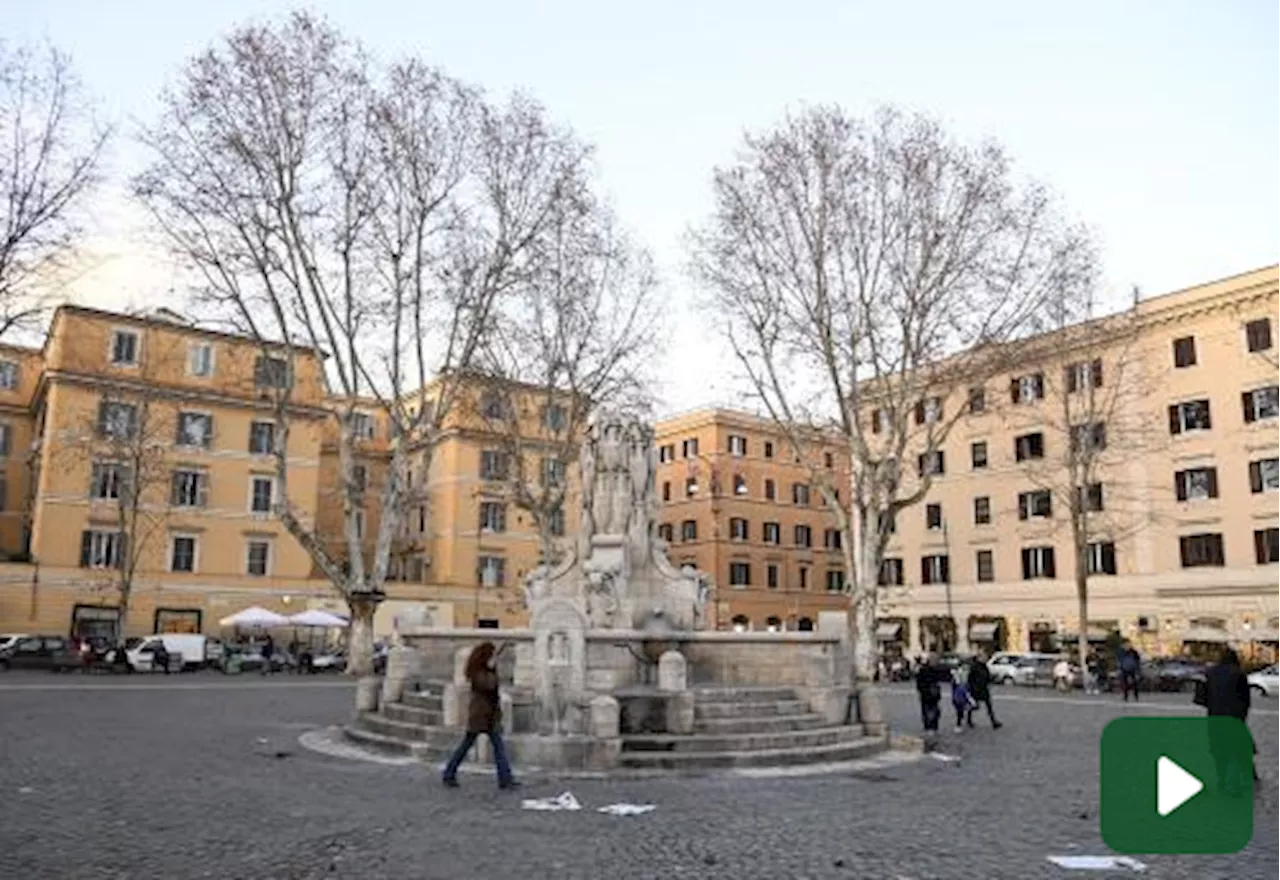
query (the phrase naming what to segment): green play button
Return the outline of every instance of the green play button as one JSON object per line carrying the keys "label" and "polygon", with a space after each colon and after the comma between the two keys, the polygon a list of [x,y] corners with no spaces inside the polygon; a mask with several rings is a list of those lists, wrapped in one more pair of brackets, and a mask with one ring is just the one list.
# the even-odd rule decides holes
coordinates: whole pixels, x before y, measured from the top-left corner
{"label": "green play button", "polygon": [[1245,724],[1233,718],[1134,718],[1112,720],[1103,733],[1101,744],[1101,834],[1108,846],[1121,853],[1230,853],[1242,849],[1251,838],[1253,819],[1253,741]]}

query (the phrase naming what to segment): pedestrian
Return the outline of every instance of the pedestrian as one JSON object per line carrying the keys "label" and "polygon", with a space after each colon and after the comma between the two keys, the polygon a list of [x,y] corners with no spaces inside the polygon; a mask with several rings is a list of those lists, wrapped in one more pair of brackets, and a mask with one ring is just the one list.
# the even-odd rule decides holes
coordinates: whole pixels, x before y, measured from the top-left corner
{"label": "pedestrian", "polygon": [[1124,640],[1118,658],[1118,662],[1123,698],[1127,703],[1131,693],[1135,702],[1139,702],[1139,691],[1141,668],[1141,660],[1139,654],[1133,647],[1131,642]]}
{"label": "pedestrian", "polygon": [[[1198,685],[1194,702],[1204,707],[1209,717],[1230,717],[1246,723],[1251,704],[1250,687],[1235,650],[1228,648],[1223,651],[1220,662],[1207,670],[1204,681]],[[1219,784],[1230,794],[1239,794],[1244,792],[1244,769],[1232,760],[1235,756],[1231,743],[1232,736],[1219,725],[1211,725],[1209,731],[1210,751],[1217,767]],[[1259,779],[1255,763],[1250,759],[1252,778],[1256,783]],[[1256,755],[1256,743],[1252,749]]]}
{"label": "pedestrian", "polygon": [[972,716],[974,705],[967,681],[967,669],[962,665],[957,667],[952,671],[951,696],[951,701],[956,714],[955,733],[961,733],[966,722],[969,727],[973,727]]}
{"label": "pedestrian", "polygon": [[941,683],[949,677],[946,670],[938,664],[936,654],[931,653],[921,660],[916,671],[916,686],[920,703],[926,750],[931,750],[936,741],[940,719]]}
{"label": "pedestrian", "polygon": [[[968,676],[968,684],[975,708],[980,704],[985,704],[986,711],[993,729],[1000,729],[1003,725],[995,718],[991,696],[991,677],[984,652],[980,652],[970,661]],[[972,715],[972,710],[969,716],[969,726],[973,728]]]}
{"label": "pedestrian", "polygon": [[263,661],[262,668],[262,675],[269,675],[272,671],[272,662],[275,652],[274,642],[272,637],[268,632],[261,647],[261,653]]}
{"label": "pedestrian", "polygon": [[483,642],[471,651],[465,667],[465,674],[471,686],[466,733],[443,770],[442,781],[446,787],[458,787],[457,770],[481,733],[487,735],[491,745],[500,789],[517,788],[520,783],[514,779],[501,732],[501,713],[499,691],[499,680],[496,668],[495,645],[491,642]]}
{"label": "pedestrian", "polygon": [[1053,668],[1053,677],[1055,689],[1065,692],[1070,689],[1071,668],[1070,663],[1065,657],[1061,657],[1055,664]]}

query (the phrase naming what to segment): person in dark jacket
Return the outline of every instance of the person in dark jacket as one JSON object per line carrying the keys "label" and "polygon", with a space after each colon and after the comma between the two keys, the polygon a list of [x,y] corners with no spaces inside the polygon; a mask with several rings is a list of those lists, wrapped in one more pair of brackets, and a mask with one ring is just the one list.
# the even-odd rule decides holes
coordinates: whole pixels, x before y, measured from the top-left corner
{"label": "person in dark jacket", "polygon": [[[1251,704],[1251,695],[1247,677],[1241,668],[1238,654],[1228,647],[1223,653],[1220,662],[1206,670],[1204,683],[1197,690],[1195,702],[1205,708],[1209,717],[1231,717],[1246,723]],[[1230,793],[1243,790],[1243,767],[1238,767],[1233,760],[1235,753],[1230,733],[1216,726],[1210,726],[1209,745],[1217,767],[1219,781]],[[1259,780],[1255,765],[1250,768],[1254,781]]]}
{"label": "person in dark jacket", "polygon": [[1141,673],[1141,658],[1130,642],[1125,641],[1118,655],[1118,663],[1123,699],[1127,703],[1131,692],[1135,702],[1139,702],[1139,688]]}
{"label": "person in dark jacket", "polygon": [[937,736],[941,712],[940,706],[942,684],[951,680],[950,672],[940,665],[935,654],[931,653],[918,666],[916,674],[916,686],[920,703],[923,728],[926,748],[932,748]]}
{"label": "person in dark jacket", "polygon": [[443,771],[442,780],[446,787],[458,787],[457,770],[479,736],[484,733],[489,739],[497,772],[499,789],[517,788],[520,784],[514,779],[501,733],[502,712],[500,707],[499,686],[494,643],[484,642],[472,650],[465,667],[465,674],[471,686],[466,733],[452,755]]}
{"label": "person in dark jacket", "polygon": [[[970,662],[968,678],[968,685],[972,698],[977,705],[984,705],[993,730],[1003,726],[995,717],[991,698],[991,675],[986,663],[986,655],[980,651]],[[969,712],[968,727],[974,727],[972,719],[973,712]]]}

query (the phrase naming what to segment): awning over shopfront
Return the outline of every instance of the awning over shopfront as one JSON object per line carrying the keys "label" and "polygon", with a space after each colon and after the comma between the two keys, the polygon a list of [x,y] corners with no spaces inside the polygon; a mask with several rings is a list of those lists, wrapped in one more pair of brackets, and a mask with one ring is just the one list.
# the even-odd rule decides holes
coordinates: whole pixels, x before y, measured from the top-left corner
{"label": "awning over shopfront", "polygon": [[1243,642],[1253,642],[1257,643],[1276,642],[1280,642],[1280,630],[1274,629],[1254,629],[1242,631],[1239,640]]}
{"label": "awning over shopfront", "polygon": [[876,635],[877,641],[896,641],[901,638],[902,624],[898,622],[882,622],[877,626]]}
{"label": "awning over shopfront", "polygon": [[976,622],[970,625],[969,634],[969,640],[979,642],[994,641],[1000,624],[993,622]]}
{"label": "awning over shopfront", "polygon": [[1198,642],[1227,643],[1229,639],[1227,631],[1209,627],[1193,627],[1183,632],[1181,637],[1184,642]]}

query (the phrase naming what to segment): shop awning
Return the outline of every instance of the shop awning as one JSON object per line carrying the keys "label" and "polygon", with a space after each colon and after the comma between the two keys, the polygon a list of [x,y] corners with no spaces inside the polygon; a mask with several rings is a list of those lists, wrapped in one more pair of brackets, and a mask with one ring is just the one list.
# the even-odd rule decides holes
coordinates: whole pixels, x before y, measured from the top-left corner
{"label": "shop awning", "polygon": [[877,626],[876,637],[877,641],[895,641],[900,639],[902,624],[897,622],[882,622]]}
{"label": "shop awning", "polygon": [[[1090,642],[1102,642],[1107,640],[1110,636],[1112,631],[1107,629],[1090,626],[1087,637]],[[1070,631],[1058,634],[1058,639],[1060,643],[1067,644],[1072,644],[1076,642],[1078,638],[1078,632]]]}
{"label": "shop awning", "polygon": [[1244,631],[1240,635],[1240,641],[1247,642],[1280,642],[1280,632],[1276,629],[1253,629]]}
{"label": "shop awning", "polygon": [[1226,643],[1229,641],[1227,631],[1209,627],[1196,627],[1186,630],[1182,635],[1183,642],[1195,642]]}
{"label": "shop awning", "polygon": [[990,622],[976,622],[970,625],[969,634],[969,640],[981,642],[990,641],[994,641],[999,625],[998,623]]}

